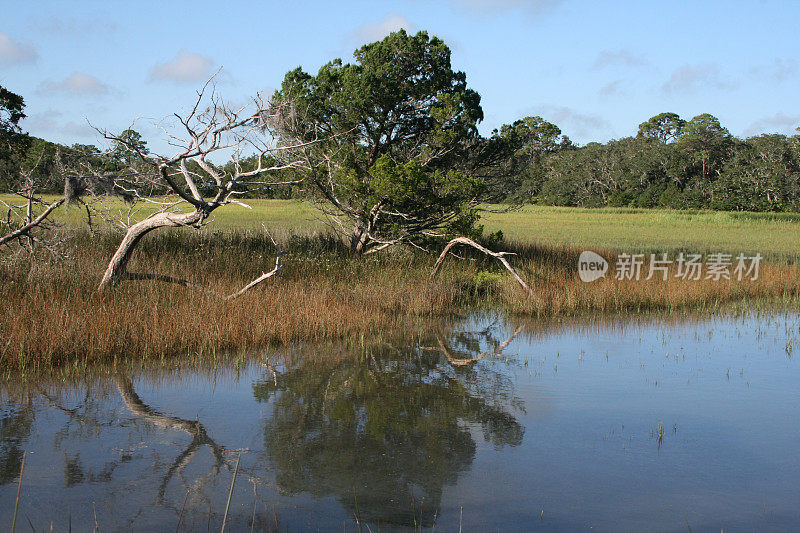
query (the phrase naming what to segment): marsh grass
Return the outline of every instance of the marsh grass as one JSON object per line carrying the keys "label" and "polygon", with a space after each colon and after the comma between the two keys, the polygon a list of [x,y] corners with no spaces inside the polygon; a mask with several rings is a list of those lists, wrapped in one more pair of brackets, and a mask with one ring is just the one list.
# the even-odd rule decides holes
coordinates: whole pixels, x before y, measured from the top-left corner
{"label": "marsh grass", "polygon": [[[398,329],[413,330],[436,318],[490,309],[538,318],[619,313],[665,312],[670,314],[719,311],[732,308],[745,311],[797,305],[800,269],[789,250],[798,250],[798,218],[723,213],[527,207],[519,211],[488,216],[487,229],[502,229],[509,238],[495,248],[517,253],[512,262],[534,291],[533,298],[525,294],[495,260],[464,249],[457,252],[466,259],[447,261],[436,280],[428,280],[436,255],[402,248],[354,259],[339,240],[328,233],[311,206],[298,201],[254,200],[252,212],[234,205],[221,210],[216,222],[202,230],[172,230],[148,235],[137,249],[129,269],[134,272],[155,272],[184,278],[226,295],[273,267],[275,249],[261,227],[266,224],[284,252],[285,269],[236,301],[226,302],[213,294],[155,282],[125,282],[113,291],[101,294],[95,289],[121,237],[118,233],[93,234],[78,225],[78,208],[59,214],[70,237],[69,259],[61,262],[32,261],[21,255],[0,260],[0,370],[5,380],[68,364],[75,371],[97,364],[127,360],[162,361],[166,358],[216,358],[218,354],[305,341],[356,339]],[[594,249],[613,264],[621,251],[762,253],[766,258],[757,281],[614,280],[612,275],[589,284],[579,281],[576,266],[581,250]]]}
{"label": "marsh grass", "polygon": [[[218,353],[307,341],[356,338],[392,330],[416,328],[437,317],[493,309],[534,317],[572,316],[594,313],[717,311],[733,306],[745,309],[796,305],[800,281],[800,266],[786,263],[765,263],[757,281],[614,280],[612,276],[587,284],[579,281],[576,269],[579,247],[507,242],[502,247],[518,254],[512,262],[535,291],[533,298],[525,294],[495,260],[462,249],[464,260],[447,262],[436,280],[428,280],[436,256],[402,248],[354,259],[340,241],[326,233],[276,233],[286,264],[280,276],[229,303],[210,293],[154,282],[125,282],[112,291],[100,294],[96,289],[106,263],[120,239],[117,234],[92,235],[83,230],[73,235],[69,261],[33,262],[23,256],[0,263],[0,366],[7,379],[46,368],[68,365],[76,367],[126,359],[157,361],[167,358],[214,358]],[[179,230],[153,234],[143,241],[130,265],[130,271],[155,272],[187,278],[218,293],[229,293],[274,266],[275,247],[261,230],[208,231]],[[613,264],[615,251],[599,250]]]}
{"label": "marsh grass", "polygon": [[536,242],[557,246],[580,246],[591,249],[597,248],[624,252],[673,254],[682,251],[692,253],[760,253],[769,260],[784,263],[794,263],[800,259],[800,213],[763,213],[611,208],[591,209],[542,206],[526,206],[518,210],[498,214],[488,213],[482,220],[488,231],[502,230],[508,239],[524,242]]}

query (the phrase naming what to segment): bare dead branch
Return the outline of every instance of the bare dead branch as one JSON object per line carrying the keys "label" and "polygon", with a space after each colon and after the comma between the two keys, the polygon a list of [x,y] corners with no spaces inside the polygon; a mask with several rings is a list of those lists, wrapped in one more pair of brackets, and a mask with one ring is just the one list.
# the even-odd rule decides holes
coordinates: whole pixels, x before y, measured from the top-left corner
{"label": "bare dead branch", "polygon": [[0,245],[2,245],[13,240],[28,236],[31,230],[41,225],[54,210],[65,202],[63,198],[48,205],[46,209],[34,219],[23,226],[0,238]]}
{"label": "bare dead branch", "polygon": [[[311,139],[290,146],[278,144],[277,137],[271,133],[276,113],[282,112],[281,106],[275,106],[258,95],[247,104],[235,107],[228,105],[217,95],[212,76],[199,91],[191,109],[184,115],[176,113],[178,133],[168,132],[166,127],[159,126],[172,146],[178,147],[178,151],[170,156],[150,153],[138,137],[125,132],[118,134],[97,130],[125,155],[116,159],[124,164],[125,170],[114,173],[91,170],[85,173],[96,181],[108,181],[114,191],[123,191],[135,202],[150,202],[154,191],[165,197],[158,212],[132,224],[117,220],[117,225],[125,228],[126,233],[108,266],[99,287],[101,291],[123,280],[153,280],[192,286],[187,280],[158,274],[127,272],[127,264],[134,249],[145,235],[158,228],[187,226],[198,228],[208,223],[211,213],[218,208],[230,204],[246,205],[238,199],[251,185],[267,185],[299,183],[283,176],[271,182],[267,179],[272,173],[298,168],[303,162],[277,158],[274,154],[279,151],[300,150],[315,140]],[[263,274],[225,299],[234,299],[276,274],[281,267],[279,252],[274,270]],[[215,156],[229,157],[229,164],[221,167],[211,162]],[[182,201],[192,206],[193,211],[185,213],[176,212]],[[243,150],[254,151],[248,164],[243,164]]]}
{"label": "bare dead branch", "polygon": [[275,267],[270,271],[266,273],[262,273],[262,275],[252,281],[239,290],[225,297],[224,299],[229,301],[239,297],[254,287],[278,273],[284,265],[280,262],[281,252],[278,252],[276,258]]}
{"label": "bare dead branch", "polygon": [[437,260],[430,275],[430,279],[433,279],[436,275],[451,249],[458,244],[463,244],[471,246],[485,254],[498,259],[520,285],[529,295],[533,295],[533,292],[525,281],[519,275],[505,258],[506,255],[516,255],[508,252],[493,252],[470,239],[465,237],[457,237],[448,242],[444,249]]}

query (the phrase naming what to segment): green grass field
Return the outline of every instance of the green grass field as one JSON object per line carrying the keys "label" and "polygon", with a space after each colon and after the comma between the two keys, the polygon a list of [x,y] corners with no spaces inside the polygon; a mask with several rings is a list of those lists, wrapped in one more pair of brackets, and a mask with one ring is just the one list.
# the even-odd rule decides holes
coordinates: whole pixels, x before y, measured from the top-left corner
{"label": "green grass field", "polygon": [[524,242],[535,242],[553,245],[568,245],[584,248],[596,248],[642,252],[671,252],[679,250],[700,253],[711,252],[761,254],[774,260],[796,262],[800,257],[800,214],[738,213],[703,211],[699,212],[670,210],[592,209],[566,208],[542,206],[527,206],[519,210],[506,213],[487,214],[484,221],[487,231],[501,229],[508,239]]}
{"label": "green grass field", "polygon": [[[698,253],[760,253],[770,260],[794,263],[800,260],[800,213],[749,213],[698,211],[652,210],[618,208],[586,209],[543,206],[526,206],[517,210],[484,213],[482,222],[488,232],[502,230],[507,239],[514,242],[647,253],[686,251]],[[261,230],[262,225],[277,233],[309,233],[327,230],[326,217],[310,204],[302,201],[253,199],[246,201],[253,209],[231,204],[214,212],[208,230]],[[81,209],[71,208],[65,212],[61,209],[57,217],[70,225],[83,221]],[[140,219],[150,211],[145,207],[135,215]]]}

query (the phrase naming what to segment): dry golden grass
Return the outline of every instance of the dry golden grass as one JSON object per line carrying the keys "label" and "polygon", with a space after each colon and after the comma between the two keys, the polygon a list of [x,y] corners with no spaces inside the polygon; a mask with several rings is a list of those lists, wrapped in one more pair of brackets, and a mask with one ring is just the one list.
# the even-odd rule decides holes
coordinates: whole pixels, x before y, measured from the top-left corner
{"label": "dry golden grass", "polygon": [[[786,263],[763,264],[758,281],[614,280],[613,276],[587,284],[577,278],[578,248],[506,243],[520,255],[512,261],[534,290],[534,297],[527,296],[495,261],[481,256],[449,261],[435,281],[427,279],[436,257],[401,249],[362,258],[352,258],[335,239],[323,236],[283,236],[279,245],[288,252],[280,278],[270,279],[238,300],[224,301],[214,294],[156,282],[125,282],[112,291],[100,294],[96,288],[104,267],[120,238],[114,234],[95,238],[83,232],[75,237],[70,260],[55,263],[32,262],[23,257],[0,263],[0,367],[8,378],[45,368],[126,359],[161,360],[169,356],[185,359],[297,341],[354,338],[399,328],[421,328],[428,319],[478,309],[503,309],[522,315],[544,317],[598,313],[661,311],[674,312],[717,311],[734,306],[747,309],[795,305],[800,285],[800,266]],[[186,277],[219,293],[230,293],[274,264],[274,249],[264,235],[253,231],[228,231],[216,234],[175,231],[148,236],[136,253],[130,269]],[[615,254],[605,251],[605,257],[613,262]]]}

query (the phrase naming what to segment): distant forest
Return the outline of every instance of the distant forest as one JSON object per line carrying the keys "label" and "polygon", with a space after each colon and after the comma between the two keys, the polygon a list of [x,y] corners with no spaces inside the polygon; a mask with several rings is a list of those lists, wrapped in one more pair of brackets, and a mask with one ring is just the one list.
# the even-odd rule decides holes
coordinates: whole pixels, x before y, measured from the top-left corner
{"label": "distant forest", "polygon": [[[579,147],[563,135],[559,127],[539,117],[527,117],[494,132],[493,137],[504,138],[524,132],[522,147],[514,157],[525,162],[507,166],[512,172],[486,180],[485,199],[490,202],[589,207],[620,207],[765,211],[800,211],[800,127],[797,135],[767,134],[741,139],[734,136],[711,114],[701,114],[687,121],[673,113],[661,113],[640,124],[636,135],[602,143],[594,142]],[[24,101],[20,96],[0,87],[3,92],[0,108],[3,112],[0,148],[0,188],[7,192],[21,169],[33,170],[42,192],[61,193],[65,183],[59,173],[56,155],[62,160],[88,158],[104,162],[105,168],[123,167],[131,154],[118,146],[104,152],[92,145],[62,146],[24,133],[15,125],[24,115]],[[281,198],[303,198],[306,193],[300,184],[251,188],[245,195],[252,197]],[[134,130],[124,132],[146,150],[146,144]],[[282,181],[292,181],[291,171],[286,171]]]}

